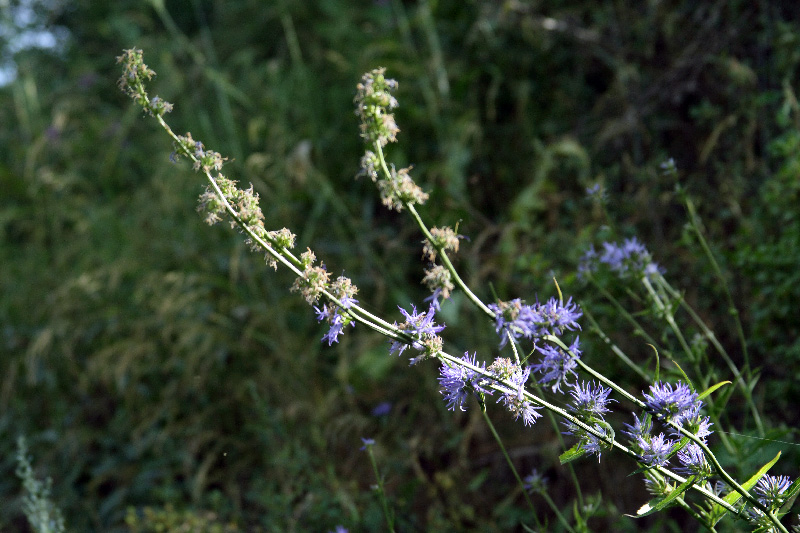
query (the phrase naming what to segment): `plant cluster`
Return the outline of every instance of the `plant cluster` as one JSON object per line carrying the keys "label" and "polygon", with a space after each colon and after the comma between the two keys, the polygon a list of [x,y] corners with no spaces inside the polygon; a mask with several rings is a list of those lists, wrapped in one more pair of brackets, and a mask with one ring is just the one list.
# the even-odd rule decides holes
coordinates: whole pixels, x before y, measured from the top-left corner
{"label": "plant cluster", "polygon": [[[562,424],[564,434],[577,441],[559,456],[565,465],[585,455],[617,451],[635,460],[652,497],[636,514],[643,517],[677,504],[711,532],[727,514],[751,523],[754,531],[788,531],[781,521],[800,492],[800,481],[767,474],[780,454],[743,482],[734,480],[708,445],[710,436],[726,434],[719,416],[725,402],[714,397],[728,385],[735,385],[748,405],[757,430],[764,435],[759,413],[750,393],[753,380],[748,361],[741,371],[677,290],[670,285],[644,245],[634,238],[619,243],[604,242],[601,251],[587,250],[578,271],[601,291],[605,290],[597,279],[600,269],[643,287],[645,300],[678,340],[693,378],[681,369],[677,354],[668,354],[683,378],[673,382],[660,379],[659,352],[648,390],[637,396],[590,365],[580,343],[581,319],[587,311],[570,298],[565,300],[557,283],[558,297],[529,303],[519,298],[484,302],[463,280],[450,258],[458,251],[460,236],[453,227],[429,228],[418,209],[429,197],[411,176],[411,168],[397,170],[385,155],[386,146],[396,141],[399,130],[392,111],[399,105],[393,93],[399,85],[380,68],[363,75],[354,101],[365,148],[361,172],[375,182],[383,204],[392,210],[408,212],[424,237],[423,257],[430,262],[422,281],[431,292],[426,310],[421,311],[413,304],[399,310],[404,320],[390,322],[368,311],[355,297],[359,290],[345,275],[332,279],[327,267],[310,248],[298,256],[293,251],[297,238],[288,228],[269,230],[253,188],[243,189],[221,173],[225,159],[188,134],[176,135],[163,118],[173,107],[162,99],[148,96],[145,83],[154,73],[144,64],[141,50],[127,50],[117,60],[124,65],[119,87],[159,123],[174,140],[173,160],[187,157],[208,182],[199,207],[209,225],[226,219],[243,234],[250,248],[264,253],[267,265],[285,267],[296,276],[291,290],[299,292],[329,329],[321,340],[332,346],[349,326],[362,325],[389,338],[388,353],[400,356],[410,350],[410,365],[433,359],[439,363],[439,388],[449,410],[465,410],[475,398],[501,449],[506,450],[488,415],[487,399],[491,396],[525,426],[532,426],[545,416]],[[499,347],[511,351],[487,364],[476,354],[453,355],[444,349],[443,325],[436,314],[457,289],[494,325]],[[686,340],[674,316],[677,309],[684,309],[729,368],[732,381],[709,382],[711,364],[700,342]],[[625,404],[634,410],[634,421],[619,436],[607,418],[613,407]],[[535,472],[523,480],[505,455],[529,504],[529,491],[546,495],[545,485]],[[389,529],[394,530],[394,518],[371,451],[374,441],[364,441],[379,480],[379,493]],[[566,530],[585,529],[585,515],[571,524],[550,498],[544,498]],[[546,528],[531,504],[530,527],[540,530]],[[633,325],[637,318],[627,315]]]}

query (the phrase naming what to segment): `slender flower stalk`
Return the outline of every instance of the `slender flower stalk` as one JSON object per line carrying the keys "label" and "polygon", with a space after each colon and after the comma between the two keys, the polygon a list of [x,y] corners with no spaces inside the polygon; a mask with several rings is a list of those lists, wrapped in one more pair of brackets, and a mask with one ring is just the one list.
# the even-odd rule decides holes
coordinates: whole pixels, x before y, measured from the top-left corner
{"label": "slender flower stalk", "polygon": [[[711,250],[701,230],[700,221],[693,203],[683,189],[679,189],[679,193],[682,196],[688,212],[690,225],[697,237],[700,244],[709,260],[715,273],[721,282],[721,286],[726,296],[728,304],[729,312],[734,319],[746,370],[749,375],[750,369],[750,362],[747,345],[738,310],[735,305],[730,291],[724,275]],[[759,427],[760,434],[763,436],[763,427]],[[760,418],[756,418],[757,424],[760,422]]]}
{"label": "slender flower stalk", "polygon": [[[488,415],[484,405],[481,410],[483,418],[499,447],[506,461],[518,484],[522,489],[522,493],[531,511],[533,519],[538,529],[542,530],[543,526],[536,513],[536,509],[531,500],[525,482],[521,478],[511,458],[508,453],[504,444],[494,425]],[[573,531],[569,524],[558,511],[556,516],[559,516],[565,528],[569,531]]]}
{"label": "slender flower stalk", "polygon": [[[463,281],[453,265],[444,249],[437,248],[438,255],[444,266],[450,273],[452,281],[463,291],[469,300],[491,318],[495,318],[495,314],[481,301]],[[412,204],[404,204],[408,211],[414,219],[422,233],[429,242],[434,242],[433,236]],[[376,145],[376,149],[381,163],[381,168],[386,175],[391,175],[385,161],[382,148]]]}
{"label": "slender flower stalk", "polygon": [[[696,375],[700,380],[703,389],[708,387],[708,373],[701,368],[699,356],[686,340],[674,317],[676,303],[687,309],[715,347],[719,344],[702,321],[686,303],[682,296],[667,283],[663,275],[663,270],[653,263],[649,253],[636,239],[628,239],[623,246],[612,243],[604,243],[605,253],[599,257],[592,247],[584,256],[579,269],[582,277],[589,280],[604,295],[633,326],[638,333],[649,339],[650,344],[657,346],[656,342],[648,336],[644,329],[594,278],[592,274],[598,269],[598,265],[605,264],[622,279],[630,277],[632,271],[640,282],[657,315],[665,320],[681,346]],[[723,349],[721,355],[731,369],[756,421],[757,427],[762,428],[759,432],[763,435],[761,420],[749,389],[744,382],[738,370]],[[725,433],[720,433],[721,442],[730,453],[734,453],[734,448]],[[716,423],[718,423],[717,415],[713,414]],[[712,413],[716,413],[718,409],[712,409]],[[670,357],[668,350],[663,352]]]}
{"label": "slender flower stalk", "polygon": [[382,477],[379,472],[377,463],[373,449],[375,443],[374,439],[366,438],[368,439],[362,438],[363,445],[361,450],[367,452],[371,464],[377,481],[376,490],[381,503],[388,530],[393,533],[395,531],[394,526],[394,515],[389,508]]}

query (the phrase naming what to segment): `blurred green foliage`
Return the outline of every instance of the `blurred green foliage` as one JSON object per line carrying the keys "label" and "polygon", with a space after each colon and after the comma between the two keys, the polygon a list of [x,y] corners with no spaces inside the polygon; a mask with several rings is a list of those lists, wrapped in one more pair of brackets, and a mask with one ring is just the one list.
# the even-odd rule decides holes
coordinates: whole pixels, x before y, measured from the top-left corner
{"label": "blurred green foliage", "polygon": [[[696,201],[709,239],[728,276],[762,380],[754,391],[772,427],[799,427],[800,348],[796,315],[800,245],[797,82],[800,36],[794,8],[780,3],[670,1],[628,5],[617,2],[259,1],[31,2],[42,23],[69,36],[58,50],[16,50],[17,77],[0,91],[0,464],[0,530],[25,530],[13,460],[16,436],[25,433],[71,530],[147,531],[195,520],[211,532],[233,522],[248,531],[326,531],[341,523],[356,531],[379,530],[383,520],[359,437],[371,437],[402,530],[435,531],[513,530],[527,515],[508,468],[475,410],[452,414],[439,399],[433,365],[405,368],[405,361],[388,358],[384,339],[356,328],[330,349],[317,341],[324,332],[300,298],[288,293],[290,276],[266,268],[227,227],[206,228],[193,210],[202,182],[184,165],[170,164],[167,138],[116,90],[115,55],[132,46],[144,49],[147,62],[158,74],[151,92],[177,104],[169,123],[231,158],[225,174],[259,191],[270,230],[288,226],[336,272],[344,270],[361,289],[359,299],[389,319],[397,318],[396,306],[422,301],[421,237],[408,219],[382,209],[368,180],[353,181],[362,151],[351,101],[360,74],[379,65],[400,82],[398,120],[402,133],[389,155],[399,165],[414,164],[416,180],[433,194],[423,214],[434,224],[455,224],[466,237],[457,265],[483,298],[490,299],[489,282],[500,297],[544,298],[554,294],[553,274],[566,294],[578,295],[617,342],[648,363],[649,352],[608,307],[575,280],[575,264],[586,245],[611,235],[639,236],[741,364],[741,356],[718,283],[699,247],[684,231],[685,213],[658,163],[673,156],[682,184]],[[606,499],[589,527],[598,530],[691,530],[696,526],[681,512],[634,522],[621,516],[642,504],[640,479],[626,477],[633,465],[605,457],[576,466],[588,494],[600,491]],[[554,431],[541,424],[531,432],[498,415],[498,426],[521,471],[544,464],[557,503],[574,499],[566,470],[555,466],[559,450]],[[443,310],[449,351],[496,352],[494,328],[457,296]],[[621,372],[602,344],[584,334],[587,357],[600,371]],[[608,190],[610,219],[585,199],[585,188],[598,181]],[[778,467],[795,474],[800,460],[791,446]],[[1,7],[6,25],[23,3],[13,0]],[[754,463],[775,450],[769,443],[752,452]],[[380,402],[392,402],[388,416],[371,414]]]}
{"label": "blurred green foliage", "polygon": [[214,513],[210,512],[202,513],[195,513],[187,511],[181,512],[177,511],[168,503],[164,509],[154,509],[146,506],[140,513],[131,508],[126,515],[126,523],[130,528],[131,533],[160,533],[164,532],[187,533],[234,533],[240,531],[235,524],[223,524],[218,521]]}

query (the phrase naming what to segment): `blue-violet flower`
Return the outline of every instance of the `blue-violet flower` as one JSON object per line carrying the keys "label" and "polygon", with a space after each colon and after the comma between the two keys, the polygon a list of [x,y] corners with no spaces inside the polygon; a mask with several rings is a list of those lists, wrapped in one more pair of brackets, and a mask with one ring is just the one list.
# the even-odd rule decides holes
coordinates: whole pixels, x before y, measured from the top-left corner
{"label": "blue-violet flower", "polygon": [[668,383],[659,382],[650,386],[650,394],[644,394],[645,402],[648,409],[655,415],[660,418],[677,423],[681,422],[685,416],[696,412],[697,406],[703,404],[698,398],[698,394],[693,392],[686,384],[679,382],[674,387]]}
{"label": "blue-violet flower", "polygon": [[562,383],[566,384],[569,374],[576,376],[577,361],[581,355],[579,339],[577,337],[569,348],[569,351],[564,351],[561,347],[547,345],[543,347],[537,347],[537,350],[545,356],[539,362],[532,365],[533,370],[543,375],[537,381],[543,385],[552,385],[551,387],[553,392],[559,391]]}

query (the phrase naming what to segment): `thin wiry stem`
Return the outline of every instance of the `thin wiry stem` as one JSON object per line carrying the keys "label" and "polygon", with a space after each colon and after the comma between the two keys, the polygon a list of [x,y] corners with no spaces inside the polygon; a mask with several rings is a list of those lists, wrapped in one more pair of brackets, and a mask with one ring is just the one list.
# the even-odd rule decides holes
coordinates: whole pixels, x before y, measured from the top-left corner
{"label": "thin wiry stem", "polygon": [[[428,241],[435,248],[445,267],[449,272],[455,284],[459,286],[466,295],[468,299],[487,315],[493,319],[495,318],[495,313],[484,304],[471,290],[461,278],[443,248],[437,244],[430,231],[415,208],[414,205],[408,202],[403,202],[403,206],[407,209],[414,219],[423,234]],[[375,142],[374,146],[380,162],[381,168],[387,179],[391,178],[391,173],[386,162],[380,142]]]}
{"label": "thin wiry stem", "polygon": [[[481,412],[484,419],[508,464],[521,489],[525,499],[531,510],[534,521],[539,529],[543,527],[536,513],[535,508],[531,500],[522,480],[509,455],[497,431],[487,414],[485,404],[481,399]],[[564,525],[570,531],[574,531],[565,520]]]}

